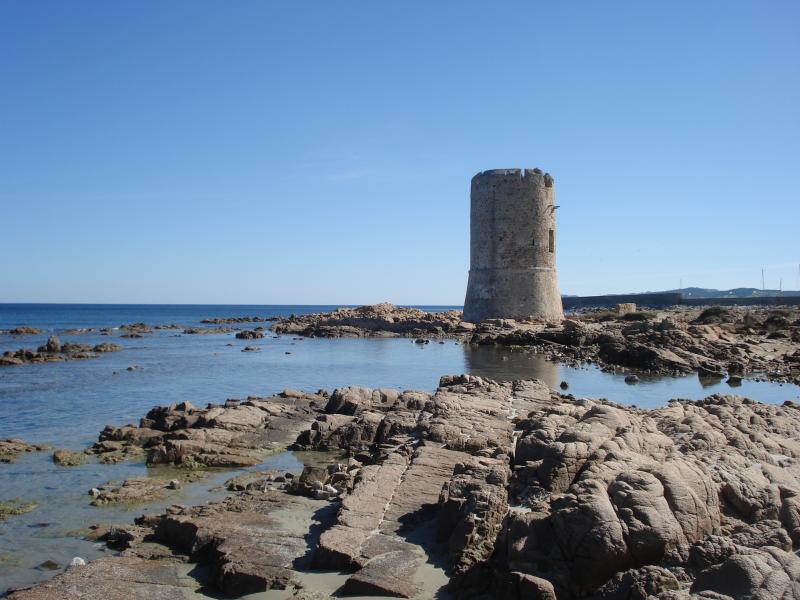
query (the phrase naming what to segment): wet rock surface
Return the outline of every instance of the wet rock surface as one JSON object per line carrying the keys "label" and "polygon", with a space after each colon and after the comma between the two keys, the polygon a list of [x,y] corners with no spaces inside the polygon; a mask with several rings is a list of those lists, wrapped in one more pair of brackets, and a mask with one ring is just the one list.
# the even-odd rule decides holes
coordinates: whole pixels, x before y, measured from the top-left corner
{"label": "wet rock surface", "polygon": [[264,334],[260,331],[254,330],[242,330],[244,331],[237,332],[234,336],[238,339],[250,340],[251,339],[260,339],[264,338]]}
{"label": "wet rock surface", "polygon": [[65,449],[55,449],[52,456],[53,462],[59,465],[66,466],[77,466],[82,464],[85,462],[86,456],[83,452],[78,452]]}
{"label": "wet rock surface", "polygon": [[129,324],[124,324],[119,327],[120,330],[127,333],[131,333],[148,334],[153,332],[153,329],[147,324],[143,322],[139,322],[135,323]]}
{"label": "wet rock surface", "polygon": [[[314,596],[303,580],[309,569],[340,572],[337,595],[478,598],[614,599],[755,598],[763,600],[800,598],[800,405],[765,405],[737,396],[712,396],[701,401],[672,401],[664,408],[649,410],[558,394],[539,381],[495,382],[468,375],[443,377],[435,393],[350,387],[314,394],[288,390],[279,395],[199,409],[187,403],[152,410],[138,427],[107,428],[99,445],[112,440],[144,449],[152,463],[233,464],[276,438],[308,451],[341,448],[347,456],[323,464],[307,465],[302,473],[251,472],[229,480],[227,499],[196,507],[173,506],[163,513],[138,518],[137,528],[111,537],[123,550],[120,557],[91,562],[83,573],[71,569],[46,584],[12,594],[11,599],[120,597],[138,560],[165,576],[161,584],[178,598],[187,588],[174,567],[182,561],[197,562],[208,590],[234,597],[270,589]],[[98,562],[120,572],[119,581],[94,581]],[[448,590],[431,589],[431,568],[447,576]],[[142,575],[142,591],[153,583]]]}
{"label": "wet rock surface", "polygon": [[0,333],[6,333],[12,335],[18,336],[25,335],[32,335],[41,334],[42,330],[34,327],[26,326],[18,326],[9,330],[0,330]]}
{"label": "wet rock surface", "polygon": [[0,358],[0,366],[14,366],[32,363],[56,362],[94,358],[103,353],[122,351],[122,346],[111,343],[104,343],[93,346],[85,344],[71,343],[62,344],[57,336],[50,336],[46,343],[34,350],[24,348],[16,351],[5,351]]}
{"label": "wet rock surface", "polygon": [[47,450],[51,446],[40,444],[31,444],[19,439],[5,439],[0,441],[0,463],[9,463],[14,461],[19,455],[29,452],[37,452]]}

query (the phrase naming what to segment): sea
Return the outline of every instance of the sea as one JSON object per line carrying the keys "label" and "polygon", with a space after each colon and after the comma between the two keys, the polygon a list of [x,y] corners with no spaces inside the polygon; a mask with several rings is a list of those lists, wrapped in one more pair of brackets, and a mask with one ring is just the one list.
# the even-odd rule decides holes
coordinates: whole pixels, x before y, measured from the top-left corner
{"label": "sea", "polygon": [[[206,319],[252,316],[270,318],[334,310],[334,305],[176,305],[0,304],[0,331],[26,325],[43,330],[43,334],[20,336],[0,333],[0,352],[42,346],[50,335],[58,335],[62,342],[119,344],[123,349],[94,359],[0,367],[0,439],[13,438],[81,451],[94,442],[105,425],[135,423],[152,407],[187,400],[198,406],[251,395],[265,396],[290,388],[315,391],[349,385],[433,391],[442,375],[468,373],[500,380],[539,378],[556,390],[565,381],[574,396],[604,398],[639,407],[659,407],[672,398],[700,399],[714,393],[734,393],[772,404],[800,400],[799,386],[746,380],[736,389],[721,381],[710,383],[695,376],[646,378],[636,385],[626,384],[623,374],[605,373],[593,366],[573,367],[556,363],[536,353],[509,348],[475,347],[452,340],[417,345],[409,338],[326,339],[267,334],[262,340],[237,340],[233,333],[185,334],[182,328],[214,326],[200,323]],[[137,516],[175,503],[194,504],[223,496],[222,483],[237,472],[219,472],[186,487],[166,501],[122,507],[92,507],[87,491],[96,486],[138,475],[169,477],[169,471],[148,469],[141,461],[108,466],[91,461],[77,468],[54,465],[50,452],[25,454],[11,464],[0,464],[0,502],[36,503],[35,510],[0,521],[0,597],[6,589],[34,584],[60,571],[74,555],[90,559],[108,552],[101,544],[83,540],[89,524],[131,522]],[[283,451],[256,468],[300,469],[307,458],[301,454]],[[122,338],[120,326],[140,321],[152,326],[178,324],[180,329],[161,329],[140,338]],[[428,312],[462,308],[458,306],[418,306]],[[251,328],[271,323],[246,323],[229,327]],[[260,352],[242,352],[244,346],[259,346]]]}

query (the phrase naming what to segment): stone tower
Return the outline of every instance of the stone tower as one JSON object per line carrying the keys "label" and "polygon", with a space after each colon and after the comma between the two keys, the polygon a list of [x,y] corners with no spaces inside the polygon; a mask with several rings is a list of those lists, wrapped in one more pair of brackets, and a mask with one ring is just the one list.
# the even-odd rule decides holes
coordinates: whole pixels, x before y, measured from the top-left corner
{"label": "stone tower", "polygon": [[464,320],[474,322],[489,318],[524,318],[532,316],[552,320],[562,320],[563,311],[556,270],[556,254],[555,195],[553,178],[539,169],[498,169],[481,172],[474,176],[471,183],[471,250],[469,278],[464,308]]}

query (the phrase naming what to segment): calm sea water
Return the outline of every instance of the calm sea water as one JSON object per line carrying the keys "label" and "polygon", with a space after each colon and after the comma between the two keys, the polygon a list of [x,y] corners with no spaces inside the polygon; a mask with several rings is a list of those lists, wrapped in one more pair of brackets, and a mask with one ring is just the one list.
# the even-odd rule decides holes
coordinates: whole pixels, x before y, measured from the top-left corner
{"label": "calm sea water", "polygon": [[[268,395],[289,387],[312,390],[348,385],[434,390],[441,375],[468,372],[497,379],[540,378],[555,388],[563,379],[570,383],[569,391],[577,396],[604,397],[624,403],[648,407],[664,405],[669,398],[701,398],[716,392],[744,394],[767,403],[800,400],[800,388],[747,381],[735,390],[720,382],[705,388],[696,376],[654,379],[630,387],[621,375],[604,374],[594,367],[577,369],[563,366],[531,353],[490,348],[475,348],[450,341],[417,346],[408,339],[295,339],[291,336],[267,337],[261,340],[236,340],[233,334],[185,335],[179,330],[161,330],[136,340],[92,333],[65,335],[67,329],[113,327],[135,322],[199,326],[202,318],[250,316],[269,317],[332,310],[333,306],[74,305],[0,305],[0,330],[28,324],[46,331],[36,336],[0,335],[0,352],[41,345],[53,332],[66,341],[94,344],[111,340],[124,350],[89,360],[0,368],[0,438],[12,437],[79,450],[94,442],[105,424],[135,423],[153,406],[188,400],[197,405],[250,395]],[[89,506],[88,490],[105,482],[148,473],[143,464],[103,465],[93,463],[73,468],[54,466],[48,452],[24,456],[15,463],[0,466],[0,502],[15,498],[39,503],[39,509],[0,523],[0,595],[7,587],[26,585],[53,575],[37,565],[48,559],[63,565],[73,556],[94,557],[105,551],[101,546],[81,540],[80,530],[93,523],[131,521],[135,516],[173,502],[198,503],[221,494],[213,489],[232,474],[220,474],[189,486],[165,502],[147,506],[98,508]],[[269,459],[269,466],[284,469],[299,468],[305,458],[285,453]],[[259,353],[241,353],[245,345],[259,345]],[[431,311],[461,307],[420,307]],[[133,364],[142,368],[127,371]]]}

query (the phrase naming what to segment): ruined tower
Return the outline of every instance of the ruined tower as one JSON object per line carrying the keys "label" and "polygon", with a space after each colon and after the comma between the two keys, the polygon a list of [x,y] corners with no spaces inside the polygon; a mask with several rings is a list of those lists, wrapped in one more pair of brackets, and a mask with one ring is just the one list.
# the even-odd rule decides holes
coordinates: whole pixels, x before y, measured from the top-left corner
{"label": "ruined tower", "polygon": [[481,172],[474,176],[471,183],[471,237],[469,278],[464,308],[464,320],[477,322],[487,318],[523,318],[531,316],[557,321],[564,317],[557,277],[556,262],[555,190],[553,178],[539,169],[498,169]]}

